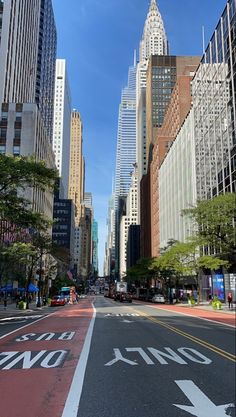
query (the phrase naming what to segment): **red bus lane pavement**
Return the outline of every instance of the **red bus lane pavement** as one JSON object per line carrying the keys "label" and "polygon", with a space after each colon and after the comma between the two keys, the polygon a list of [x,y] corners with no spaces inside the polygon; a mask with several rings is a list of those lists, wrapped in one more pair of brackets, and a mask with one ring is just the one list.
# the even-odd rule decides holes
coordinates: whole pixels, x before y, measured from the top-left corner
{"label": "red bus lane pavement", "polygon": [[73,377],[93,314],[92,300],[86,299],[80,301],[78,305],[67,306],[41,320],[8,335],[0,340],[0,370],[1,416],[8,417],[61,417]]}
{"label": "red bus lane pavement", "polygon": [[221,311],[213,311],[197,307],[192,307],[173,305],[167,305],[163,306],[153,305],[152,303],[152,307],[163,310],[175,312],[181,314],[198,318],[212,321],[232,326],[232,327],[236,327],[236,319],[235,312],[229,313]]}

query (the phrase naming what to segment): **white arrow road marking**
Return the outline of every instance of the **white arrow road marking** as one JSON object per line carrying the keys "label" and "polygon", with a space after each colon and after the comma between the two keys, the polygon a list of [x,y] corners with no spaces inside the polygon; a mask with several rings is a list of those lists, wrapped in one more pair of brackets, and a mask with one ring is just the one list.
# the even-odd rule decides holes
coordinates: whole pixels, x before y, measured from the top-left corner
{"label": "white arrow road marking", "polygon": [[194,416],[199,417],[204,417],[208,416],[216,417],[220,417],[229,416],[226,413],[229,408],[235,407],[235,404],[226,404],[217,406],[199,389],[197,385],[195,385],[193,381],[189,380],[180,380],[175,382],[183,392],[193,405],[194,406],[189,406],[173,404],[175,406],[185,411]]}
{"label": "white arrow road marking", "polygon": [[128,320],[122,320],[122,322],[127,323],[134,323],[132,321]]}

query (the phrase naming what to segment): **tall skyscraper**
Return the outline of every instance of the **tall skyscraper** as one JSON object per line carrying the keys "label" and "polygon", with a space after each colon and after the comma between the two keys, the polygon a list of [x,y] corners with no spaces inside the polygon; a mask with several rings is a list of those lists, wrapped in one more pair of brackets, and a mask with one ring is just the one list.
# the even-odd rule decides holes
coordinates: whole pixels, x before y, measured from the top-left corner
{"label": "tall skyscraper", "polygon": [[51,0],[4,0],[0,7],[0,13],[2,16],[0,42],[0,102],[9,103],[36,103],[38,107],[50,140],[52,140],[52,131],[53,111],[56,46],[57,36]]}
{"label": "tall skyscraper", "polygon": [[[138,65],[134,62],[134,67],[130,69],[128,87],[122,91],[122,98],[119,112],[116,163],[115,192],[116,226],[116,273],[119,269],[120,237],[120,228],[119,221],[123,204],[119,196],[124,197],[128,195],[130,184],[130,174],[134,163],[138,162],[138,170],[142,171],[137,175],[140,182],[142,174],[146,172],[147,167],[146,130],[146,123],[145,94],[148,60],[150,56],[156,54],[163,55],[168,54],[168,44],[162,19],[155,0],[151,0],[147,16],[144,27],[142,39],[140,40],[139,61]],[[132,78],[137,78],[130,83],[131,70],[132,72]]]}
{"label": "tall skyscraper", "polygon": [[0,102],[25,103],[35,103],[37,64],[38,55],[39,35],[40,8],[41,4],[38,0],[25,0],[23,3],[18,0],[4,0],[3,5],[0,56]]}
{"label": "tall skyscraper", "polygon": [[69,178],[70,152],[70,136],[71,114],[71,99],[66,67],[66,61],[63,59],[57,59],[56,62],[55,87],[54,102],[54,112],[53,135],[53,148],[55,155],[55,160],[61,179],[61,197],[68,198]]}
{"label": "tall skyscraper", "polygon": [[71,116],[71,128],[70,151],[70,159],[69,182],[69,198],[74,201],[76,213],[75,212],[76,222],[78,224],[80,219],[81,213],[81,205],[84,199],[84,163],[82,147],[83,145],[83,127],[81,117],[79,111],[73,109]]}
{"label": "tall skyscraper", "polygon": [[75,229],[74,220],[75,222],[74,204],[72,200],[60,198],[59,191],[59,180],[55,188],[54,195],[53,218],[54,220],[52,230],[52,239],[53,243],[60,247],[64,249],[67,254],[67,259],[71,269],[74,267],[73,261],[74,253],[74,241]]}
{"label": "tall skyscraper", "polygon": [[75,208],[75,224],[74,255],[74,261],[75,269],[79,274],[80,270],[81,249],[82,235],[80,226],[81,220],[82,203],[84,198],[84,162],[82,150],[83,138],[83,127],[81,118],[80,114],[77,110],[73,110],[71,116],[71,128],[70,151],[70,159],[69,182],[69,190],[68,197],[74,202]]}
{"label": "tall skyscraper", "polygon": [[120,229],[120,274],[121,278],[126,275],[127,265],[127,247],[129,227],[131,225],[137,225],[138,221],[138,214],[137,212],[138,208],[138,204],[137,200],[138,196],[137,191],[137,180],[138,182],[136,165],[134,170],[131,174],[131,183],[128,196],[126,202],[126,214],[121,218]]}
{"label": "tall skyscraper", "polygon": [[79,225],[80,241],[79,254],[78,271],[79,275],[82,280],[86,280],[93,272],[92,263],[92,231],[93,215],[92,194],[88,192],[84,192],[84,200],[81,206],[81,215]]}
{"label": "tall skyscraper", "polygon": [[192,82],[194,117],[194,130],[196,149],[197,198],[201,199],[210,198],[225,192],[232,192],[236,193],[236,29],[236,0],[228,0],[224,11],[203,56],[200,65]]}
{"label": "tall skyscraper", "polygon": [[[233,193],[236,197],[236,137],[235,133],[236,119],[236,67],[235,63],[236,49],[236,0],[228,0],[205,51],[191,83],[192,103],[191,109],[179,130],[175,129],[177,136],[162,163],[159,170],[160,226],[160,240],[162,248],[171,238],[183,241],[189,236],[196,226],[189,217],[181,216],[182,210],[196,205],[198,200],[212,199],[220,194]],[[232,247],[232,252],[227,254],[230,258],[230,269],[224,269],[221,280],[221,287],[225,294],[231,291],[235,295],[234,275],[236,271],[236,263],[235,254]],[[208,275],[201,275],[201,283],[200,288],[202,300],[209,300],[209,294],[214,293],[214,279]],[[167,112],[165,118],[170,118],[162,125],[162,139],[166,140],[170,133],[171,120],[176,119],[176,115]],[[204,253],[222,256],[213,245],[204,248]],[[177,92],[179,100],[181,95]],[[219,224],[219,234],[221,229]]]}
{"label": "tall skyscraper", "polygon": [[105,247],[105,252],[104,271],[104,276],[110,276],[114,273],[115,261],[115,215],[114,198],[114,194],[113,192],[109,200],[108,206],[107,227],[108,228],[107,239]]}
{"label": "tall skyscraper", "polygon": [[[159,171],[161,165],[168,151],[176,137],[180,129],[190,110],[192,101],[191,90],[191,82],[194,74],[199,64],[200,57],[175,57],[176,63],[176,80],[174,88],[172,92],[168,106],[166,110],[163,122],[160,128],[152,128],[155,132],[152,153],[152,160],[150,166],[150,183],[151,205],[151,213],[150,217],[151,221],[151,253],[152,257],[158,256],[160,252],[160,228],[161,224],[160,213],[160,205],[162,205],[160,198],[160,188],[159,184],[160,180]],[[191,147],[189,147],[189,161],[191,161]],[[179,155],[179,147],[175,147],[178,152]],[[155,118],[153,121],[153,126],[155,126]],[[189,178],[192,171],[189,170]],[[186,193],[186,197],[190,195],[190,193]],[[189,127],[189,137],[191,130]],[[188,127],[192,125],[189,123]],[[180,155],[178,159],[181,160]],[[176,195],[178,192],[176,189]]]}
{"label": "tall skyscraper", "polygon": [[39,32],[38,46],[37,67],[36,81],[35,100],[39,108],[46,129],[50,140],[52,143],[53,125],[53,117],[54,95],[54,80],[56,59],[57,35],[52,4],[52,0],[40,0],[40,9]]}
{"label": "tall skyscraper", "polygon": [[114,200],[115,208],[115,249],[116,253],[115,258],[115,262],[116,274],[119,270],[119,243],[120,239],[119,235],[120,229],[119,223],[120,219],[120,199],[125,198],[128,194],[131,180],[130,173],[132,171],[133,165],[136,161],[136,60],[133,66],[129,68],[128,81],[128,85],[122,90],[121,101],[119,108],[118,128],[117,139],[116,163],[115,182],[115,196]]}
{"label": "tall skyscraper", "polygon": [[[153,154],[153,148],[158,139],[158,132],[163,123],[165,115],[171,99],[177,78],[182,75],[185,78],[193,76],[199,62],[199,57],[181,57],[169,55],[165,56],[160,56],[156,55],[150,57],[147,72],[146,101],[146,137],[147,173],[143,177],[140,183],[140,222],[141,226],[140,231],[141,257],[150,257],[158,255],[157,229],[153,230],[153,220],[155,216],[155,223],[157,226],[158,208],[158,172],[159,156]],[[167,121],[175,127],[176,124],[170,117],[171,122]],[[167,150],[166,145],[168,146],[167,140],[163,153]],[[190,96],[186,103],[190,105]],[[155,241],[154,245],[152,241],[152,235]],[[176,105],[177,98],[173,101]],[[180,127],[180,121],[178,126]]]}
{"label": "tall skyscraper", "polygon": [[122,90],[121,101],[119,108],[117,143],[116,161],[115,184],[115,204],[117,208],[118,196],[127,196],[129,189],[131,179],[130,174],[133,165],[136,161],[136,61],[133,66],[129,68],[128,79],[128,85]]}
{"label": "tall skyscraper", "polygon": [[141,39],[139,54],[140,62],[144,62],[146,60],[152,55],[168,55],[168,43],[163,22],[162,18],[156,3],[156,0],[151,0],[147,17],[145,22],[142,40]]}
{"label": "tall skyscraper", "polygon": [[136,88],[136,117],[137,121],[136,140],[136,149],[137,155],[136,159],[138,166],[138,178],[140,182],[143,175],[147,173],[147,156],[146,133],[146,89],[147,77],[148,61],[151,55],[168,55],[169,51],[167,38],[162,18],[156,3],[156,0],[151,0],[147,16],[144,27],[142,38],[140,42],[139,57],[139,61],[137,65]]}
{"label": "tall skyscraper", "polygon": [[94,219],[93,218],[92,229],[92,262],[93,272],[94,274],[98,274],[98,222]]}
{"label": "tall skyscraper", "polygon": [[91,210],[93,209],[93,205],[92,194],[91,192],[85,192],[84,195],[84,202],[85,206],[91,209]]}
{"label": "tall skyscraper", "polygon": [[[4,0],[0,5],[0,111],[0,119],[1,123],[0,134],[1,143],[0,148],[1,153],[10,153],[16,155],[35,155],[36,160],[44,160],[49,168],[54,168],[54,159],[51,145],[52,139],[52,128],[56,46],[56,30],[52,6],[52,0]],[[53,194],[43,193],[33,188],[28,190],[33,211],[43,211],[48,218],[53,218],[52,206]]]}

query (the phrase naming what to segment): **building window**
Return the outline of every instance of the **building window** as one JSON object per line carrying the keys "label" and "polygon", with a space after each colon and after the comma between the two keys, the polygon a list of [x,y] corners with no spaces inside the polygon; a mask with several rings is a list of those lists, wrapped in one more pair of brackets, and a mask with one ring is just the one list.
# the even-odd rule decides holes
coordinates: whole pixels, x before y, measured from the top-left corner
{"label": "building window", "polygon": [[20,122],[22,119],[22,113],[20,112],[16,112],[16,121]]}
{"label": "building window", "polygon": [[6,121],[8,117],[8,112],[3,112],[2,110],[1,119],[2,121]]}
{"label": "building window", "polygon": [[6,150],[6,145],[0,145],[0,154],[5,154]]}
{"label": "building window", "polygon": [[0,138],[2,139],[6,139],[7,133],[7,129],[5,128],[1,128],[0,131]]}
{"label": "building window", "polygon": [[13,146],[13,155],[20,155],[20,146]]}
{"label": "building window", "polygon": [[15,139],[20,139],[21,137],[21,129],[15,129],[15,131],[14,135]]}

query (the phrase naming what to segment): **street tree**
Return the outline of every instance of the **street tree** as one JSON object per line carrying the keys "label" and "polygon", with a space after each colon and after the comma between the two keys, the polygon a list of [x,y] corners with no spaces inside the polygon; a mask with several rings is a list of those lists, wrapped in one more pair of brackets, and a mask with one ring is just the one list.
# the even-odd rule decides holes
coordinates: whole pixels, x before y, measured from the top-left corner
{"label": "street tree", "polygon": [[205,241],[205,254],[208,248],[208,254],[212,253],[225,258],[232,262],[232,258],[236,253],[236,195],[233,193],[227,193],[215,197],[211,199],[198,201],[197,206],[183,210],[183,215],[190,217],[193,221],[197,236]]}
{"label": "street tree", "polygon": [[21,286],[25,286],[26,280],[27,269],[30,263],[31,256],[35,256],[36,251],[32,244],[28,243],[20,242],[13,242],[12,244],[4,247],[2,249],[0,252],[0,270],[1,284],[3,284],[14,278],[16,281],[17,279]]}
{"label": "street tree", "polygon": [[48,168],[44,161],[36,161],[35,157],[30,157],[22,156],[16,157],[9,155],[0,154],[0,220],[1,224],[0,231],[0,251],[1,249],[1,244],[21,240],[27,229],[47,230],[48,225],[48,221],[42,213],[33,212],[31,203],[27,197],[27,191],[32,187],[42,191],[52,190],[58,174],[55,169]]}
{"label": "street tree", "polygon": [[134,266],[128,268],[126,275],[127,275],[127,280],[130,282],[134,282],[137,286],[141,283],[145,285],[148,289],[150,286],[151,280],[156,277],[157,271],[153,266],[153,259],[151,258],[140,258]]}
{"label": "street tree", "polygon": [[201,255],[200,247],[204,242],[197,237],[193,237],[185,242],[176,242],[164,252],[161,256],[157,258],[153,261],[156,267],[160,270],[160,274],[171,274],[176,277],[182,277],[191,276],[195,281],[196,286],[198,294],[200,294],[200,274],[203,269],[208,269],[213,271],[218,269],[223,266],[228,267],[228,261],[227,261],[215,256],[205,255]]}
{"label": "street tree", "polygon": [[[8,265],[12,264],[16,265],[24,271],[24,281],[22,278],[22,285],[26,288],[27,308],[28,308],[29,291],[29,287],[30,283],[34,281],[37,273],[38,277],[38,286],[39,290],[38,297],[40,303],[41,291],[43,283],[42,281],[42,277],[44,273],[43,266],[43,260],[47,260],[47,258],[52,251],[52,247],[51,236],[47,233],[34,231],[34,233],[30,236],[31,238],[30,242],[13,242],[11,245],[3,247],[1,255],[3,259],[3,265],[6,265],[6,270],[4,271],[9,271]],[[9,274],[7,278],[9,279]]]}

